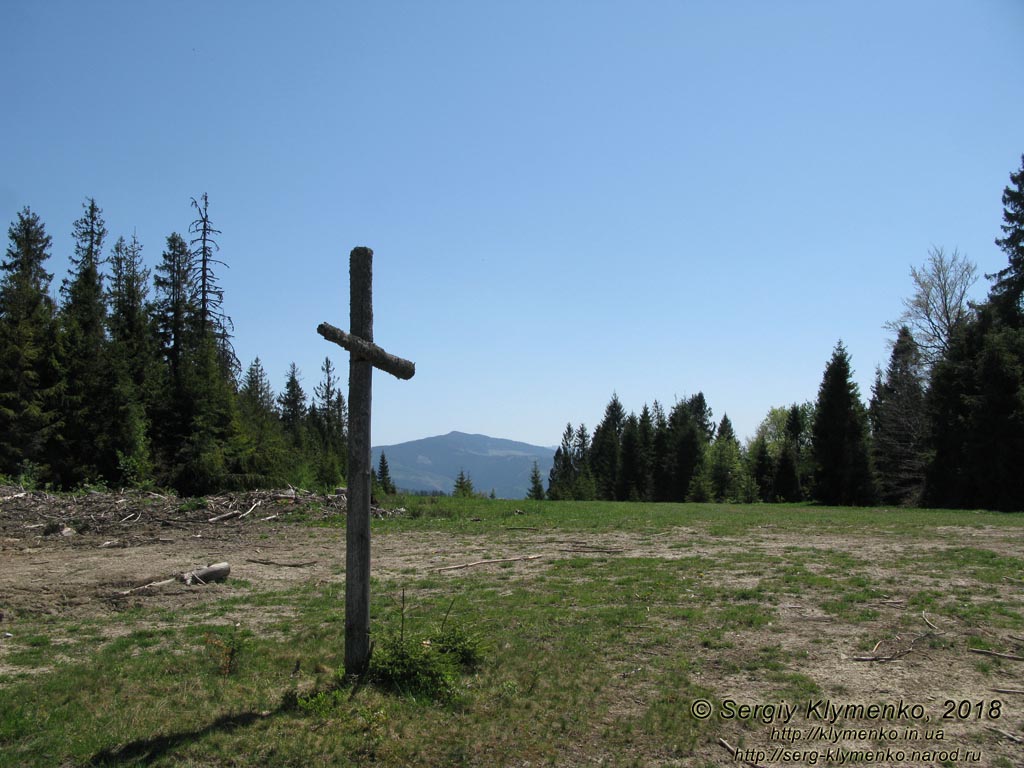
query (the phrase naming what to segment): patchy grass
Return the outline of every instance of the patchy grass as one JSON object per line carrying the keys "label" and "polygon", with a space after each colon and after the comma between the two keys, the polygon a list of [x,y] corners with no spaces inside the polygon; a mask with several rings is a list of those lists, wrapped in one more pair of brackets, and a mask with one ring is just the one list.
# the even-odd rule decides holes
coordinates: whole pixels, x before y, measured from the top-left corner
{"label": "patchy grass", "polygon": [[[486,559],[543,549],[544,559],[441,572],[435,563],[405,562],[372,584],[373,661],[367,678],[353,682],[338,674],[343,656],[344,583],[335,566],[292,586],[269,589],[250,577],[187,593],[173,606],[142,598],[82,617],[70,611],[23,613],[0,647],[0,765],[460,766],[465,765],[718,765],[733,761],[716,740],[752,746],[769,744],[759,722],[694,718],[690,704],[704,698],[717,713],[728,698],[755,704],[825,697],[861,701],[907,697],[915,702],[981,696],[1020,673],[994,658],[969,656],[968,648],[1006,651],[1024,627],[1022,596],[1006,579],[1021,579],[1024,560],[1011,553],[1024,517],[968,512],[821,508],[798,506],[652,505],[407,498],[405,517],[374,521],[374,533],[396,549],[425,535],[474,544]],[[849,657],[896,652],[917,641],[880,690],[875,667]],[[988,765],[1010,760],[1011,750],[977,725]],[[1008,705],[1004,730],[1021,729],[1021,716]],[[996,531],[983,541],[964,544],[964,531]],[[338,519],[291,525],[295,536]],[[927,692],[920,680],[937,680]]]}

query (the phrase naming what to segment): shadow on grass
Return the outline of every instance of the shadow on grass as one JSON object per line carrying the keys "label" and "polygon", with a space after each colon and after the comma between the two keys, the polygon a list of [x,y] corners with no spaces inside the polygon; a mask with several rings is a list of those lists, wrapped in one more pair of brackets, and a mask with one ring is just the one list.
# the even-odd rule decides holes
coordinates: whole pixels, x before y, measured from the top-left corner
{"label": "shadow on grass", "polygon": [[280,707],[272,712],[246,712],[222,715],[204,727],[165,735],[159,735],[146,739],[138,739],[118,747],[103,749],[96,753],[87,764],[91,766],[146,765],[183,745],[191,744],[214,732],[222,732],[229,733],[236,729],[249,726],[256,722],[269,719],[286,711],[287,707]]}

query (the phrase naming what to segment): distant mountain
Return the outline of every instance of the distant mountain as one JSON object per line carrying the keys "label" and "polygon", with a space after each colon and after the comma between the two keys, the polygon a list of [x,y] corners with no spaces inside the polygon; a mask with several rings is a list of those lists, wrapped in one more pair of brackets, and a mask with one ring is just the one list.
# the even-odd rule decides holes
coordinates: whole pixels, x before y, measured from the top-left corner
{"label": "distant mountain", "polygon": [[533,462],[537,461],[545,486],[553,461],[554,449],[498,438],[454,431],[447,434],[393,445],[372,447],[373,466],[376,470],[382,450],[386,454],[392,480],[398,489],[413,491],[441,491],[451,493],[460,469],[468,475],[477,491],[487,494],[493,489],[499,498],[523,499],[528,493]]}

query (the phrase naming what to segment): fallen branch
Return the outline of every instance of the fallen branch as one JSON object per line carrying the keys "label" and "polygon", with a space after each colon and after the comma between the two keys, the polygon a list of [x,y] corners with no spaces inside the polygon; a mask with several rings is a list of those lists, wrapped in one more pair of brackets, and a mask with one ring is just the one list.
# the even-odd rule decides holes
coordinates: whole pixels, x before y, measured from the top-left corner
{"label": "fallen branch", "polygon": [[[935,636],[935,632],[927,632],[914,638],[908,647],[897,651],[890,655],[886,656],[879,656],[875,655],[869,656],[859,656],[851,657],[851,661],[862,662],[890,662],[901,658],[916,650],[914,646],[919,641],[925,638]],[[872,650],[872,652],[876,651],[883,641],[879,641]]]}
{"label": "fallen branch", "polygon": [[1004,730],[991,726],[986,726],[987,729],[1003,736],[1015,743],[1024,744],[1024,739]]}
{"label": "fallen branch", "polygon": [[122,595],[129,595],[142,590],[154,587],[163,586],[174,582],[178,579],[175,577],[171,577],[171,578],[159,581],[155,581],[144,585],[119,592]]}
{"label": "fallen branch", "polygon": [[529,555],[516,557],[481,560],[453,566],[449,566],[436,569],[438,572],[445,571],[463,569],[481,565],[539,559],[543,555]]}
{"label": "fallen branch", "polygon": [[577,553],[621,553],[625,551],[623,548],[609,548],[587,547],[579,547],[558,549],[562,552]]}
{"label": "fallen branch", "polygon": [[[738,750],[732,746],[723,738],[719,738],[717,743],[729,751],[731,755],[735,758]],[[741,760],[742,763],[753,768],[767,768],[755,762],[745,760]]]}
{"label": "fallen branch", "polygon": [[240,515],[239,520],[247,516],[258,506],[263,502],[258,500],[250,507],[248,511]]}
{"label": "fallen branch", "polygon": [[897,660],[910,653],[913,649],[912,647],[908,647],[888,656],[859,656],[850,658],[852,661],[861,662],[888,662]]}
{"label": "fallen branch", "polygon": [[194,584],[205,584],[215,581],[224,581],[230,573],[230,565],[226,562],[220,562],[209,566],[178,574],[167,579],[156,581],[137,587],[122,591],[118,594],[129,595],[139,591],[155,587],[164,586],[178,581],[190,586]]}
{"label": "fallen branch", "polygon": [[970,648],[968,652],[1016,661],[1024,661],[1024,657],[1011,654],[1007,654],[981,649]]}
{"label": "fallen branch", "polygon": [[1020,689],[993,688],[988,690],[992,692],[1007,694],[1011,694],[1024,695],[1024,690]]}
{"label": "fallen branch", "polygon": [[247,559],[246,562],[271,566],[288,567],[305,567],[315,565],[318,561],[315,560],[306,562],[291,563],[279,562],[270,560],[258,559]]}
{"label": "fallen branch", "polygon": [[213,523],[232,518],[240,515],[241,513],[238,511],[231,511],[208,519],[208,523]]}
{"label": "fallen branch", "polygon": [[274,514],[264,518],[261,518],[261,521],[266,521],[274,519],[280,516],[278,514]]}
{"label": "fallen branch", "polygon": [[939,628],[930,621],[927,617],[924,611],[922,613],[922,618],[929,627],[936,631],[939,631]]}

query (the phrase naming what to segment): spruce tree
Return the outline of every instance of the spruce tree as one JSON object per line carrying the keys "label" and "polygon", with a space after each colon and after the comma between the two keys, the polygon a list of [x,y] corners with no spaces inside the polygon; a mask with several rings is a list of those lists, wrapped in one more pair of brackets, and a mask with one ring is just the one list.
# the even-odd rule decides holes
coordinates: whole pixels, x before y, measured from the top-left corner
{"label": "spruce tree", "polygon": [[109,343],[108,348],[110,395],[115,416],[110,442],[118,463],[115,479],[121,484],[138,485],[151,479],[153,467],[149,433],[149,414],[155,410],[155,402],[161,386],[156,344],[149,322],[148,291],[149,271],[143,266],[141,254],[142,246],[134,236],[129,243],[121,236],[112,248],[108,260],[110,267],[107,296]]}
{"label": "spruce tree", "polygon": [[164,393],[154,415],[154,430],[157,435],[162,478],[182,494],[199,494],[230,485],[241,486],[248,483],[241,464],[245,451],[233,377],[224,364],[222,349],[214,330],[203,322],[193,254],[181,236],[175,233],[170,236],[155,278],[156,298],[154,312],[161,353],[167,365]]}
{"label": "spruce tree", "polygon": [[106,307],[101,270],[103,242],[107,233],[101,210],[91,197],[83,205],[84,213],[73,225],[75,252],[71,259],[72,274],[63,283],[61,290],[63,301],[60,312],[61,342],[61,366],[64,377],[63,404],[65,423],[63,431],[64,447],[60,471],[62,484],[69,486],[87,479],[113,478],[117,467],[115,449],[110,442],[117,418],[109,384],[110,364],[106,339]]}
{"label": "spruce tree", "polygon": [[572,486],[572,498],[579,500],[592,500],[597,498],[597,486],[590,466],[591,448],[591,439],[585,423],[581,423],[576,429],[572,444],[572,474],[574,478]]}
{"label": "spruce tree", "polygon": [[318,385],[314,389],[314,400],[311,412],[313,423],[319,437],[320,461],[317,472],[318,479],[323,485],[328,485],[347,475],[347,423],[348,415],[346,402],[332,362],[329,357],[325,357],[321,370],[323,377]]}
{"label": "spruce tree", "polygon": [[530,481],[530,487],[526,498],[530,500],[541,501],[545,499],[545,492],[539,467],[538,462],[534,460],[531,472]]}
{"label": "spruce tree", "polygon": [[[677,402],[668,416],[668,441],[667,452],[668,474],[668,498],[663,500],[678,501],[685,501],[690,495],[693,479],[703,467],[709,432],[713,432],[714,427],[707,428],[705,420],[710,414],[701,394],[699,401],[692,398],[688,401]],[[704,486],[700,487],[700,496],[704,497]]]}
{"label": "spruce tree", "polygon": [[930,417],[930,434],[933,457],[926,474],[926,503],[933,506],[1000,509],[1007,511],[1024,509],[1024,478],[1019,470],[1024,463],[1024,408],[1020,394],[1024,389],[1024,329],[1009,325],[1006,321],[1010,309],[999,295],[980,308],[977,319],[965,325],[955,338],[949,354],[935,368],[927,398]]}
{"label": "spruce tree", "polygon": [[816,414],[812,430],[815,467],[814,498],[823,503],[833,505],[863,505],[873,502],[874,492],[869,459],[868,428],[866,411],[860,399],[859,388],[853,380],[849,355],[841,341],[836,346],[824,373],[818,396]]}
{"label": "spruce tree", "polygon": [[1004,314],[1020,319],[1021,311],[1021,301],[1024,294],[1024,155],[1021,156],[1021,169],[1010,175],[1011,184],[1004,188],[1002,197],[1004,222],[1001,226],[1004,236],[995,241],[1008,257],[1008,266],[993,275],[988,277],[996,280],[991,292],[991,297],[998,306],[1007,308]]}
{"label": "spruce tree", "polygon": [[805,491],[813,485],[815,466],[812,448],[812,435],[810,427],[814,422],[816,412],[814,403],[792,404],[788,411],[785,428],[786,443],[792,450],[796,475],[797,496],[787,500],[796,502],[802,500]]}
{"label": "spruce tree", "polygon": [[925,500],[929,505],[955,507],[984,507],[1005,510],[1024,509],[1024,475],[1019,471],[1024,462],[1024,403],[1020,394],[1024,389],[1024,313],[1021,303],[1024,292],[1024,156],[1021,169],[1012,175],[1003,195],[1003,237],[996,241],[1008,256],[1008,266],[993,276],[996,280],[985,303],[957,329],[947,355],[934,367],[927,397],[932,457],[926,472]]}
{"label": "spruce tree", "polygon": [[769,450],[767,440],[762,437],[756,437],[749,447],[749,460],[751,464],[751,474],[756,487],[758,498],[764,502],[771,502],[775,501],[774,485],[775,463]]}
{"label": "spruce tree", "polygon": [[220,489],[249,487],[260,480],[243,471],[242,458],[245,452],[244,439],[233,380],[224,369],[218,343],[212,333],[206,332],[199,337],[197,346],[189,359],[182,382],[184,402],[189,404],[189,421],[185,440],[175,459],[171,483],[178,491],[186,495],[206,494]]}
{"label": "spruce tree", "polygon": [[301,384],[301,374],[296,364],[292,362],[287,373],[284,389],[277,399],[281,421],[286,435],[290,441],[293,449],[301,451],[305,449],[305,428],[308,411],[307,396]]}
{"label": "spruce tree", "polygon": [[244,438],[244,444],[239,458],[240,470],[246,478],[246,486],[273,486],[282,484],[290,469],[284,433],[277,409],[275,396],[268,376],[257,356],[247,369],[238,392],[238,407]]}
{"label": "spruce tree", "polygon": [[153,309],[156,329],[162,355],[167,364],[172,388],[180,386],[183,361],[196,346],[196,317],[198,305],[198,296],[193,274],[193,258],[185,241],[178,233],[172,233],[167,239],[161,262],[156,268],[154,283],[156,298]]}
{"label": "spruce tree", "polygon": [[57,344],[54,303],[47,292],[53,275],[43,267],[50,256],[51,240],[38,216],[26,207],[18,215],[8,230],[9,242],[5,259],[0,265],[0,423],[0,473],[24,477],[29,481],[51,479],[48,464],[60,426],[59,403],[59,373],[55,353]]}
{"label": "spruce tree", "polygon": [[710,443],[715,435],[715,427],[712,410],[707,403],[703,392],[699,392],[691,397],[686,401],[686,406],[690,412],[696,424],[700,428],[706,443]]}
{"label": "spruce tree", "polygon": [[979,317],[964,323],[953,336],[948,352],[933,367],[926,397],[926,407],[928,415],[928,441],[931,451],[931,458],[926,469],[924,502],[927,506],[957,508],[971,506],[980,497],[978,483],[971,466],[971,430],[973,405],[981,398],[976,373],[984,339],[983,320]]}
{"label": "spruce tree", "polygon": [[575,498],[577,475],[576,467],[574,465],[574,438],[576,434],[572,424],[568,423],[563,433],[561,444],[555,451],[552,468],[549,473],[549,479],[547,495],[551,500],[570,500]]}
{"label": "spruce tree", "polygon": [[626,419],[621,438],[620,457],[620,470],[616,490],[616,498],[620,500],[640,501],[646,490],[642,454],[639,418],[632,412]]}
{"label": "spruce tree", "polygon": [[[974,373],[978,398],[972,402],[966,433],[968,448],[967,470],[977,487],[977,494],[970,506],[1007,511],[1024,511],[1024,377],[1024,329],[1019,319],[1015,325],[1000,321],[986,329]],[[1004,305],[994,308],[1005,318],[1008,308]]]}
{"label": "spruce tree", "polygon": [[645,402],[639,418],[638,429],[640,448],[640,462],[639,473],[641,477],[639,488],[641,501],[652,501],[654,494],[654,475],[653,470],[655,426],[654,417],[650,408]]}
{"label": "spruce tree", "polygon": [[724,414],[708,454],[707,471],[713,498],[716,502],[737,501],[741,499],[744,470],[742,465],[740,445],[728,416]]}
{"label": "spruce tree", "polygon": [[397,492],[395,486],[391,478],[389,465],[385,454],[382,450],[378,465],[377,474],[378,480],[382,493],[388,495],[393,495]]}
{"label": "spruce tree", "polygon": [[154,398],[150,419],[157,473],[162,482],[172,485],[180,452],[189,436],[194,408],[186,388],[187,369],[198,345],[195,330],[196,295],[192,278],[192,258],[185,240],[175,232],[166,239],[166,246],[154,275],[154,301],[151,308],[159,355],[164,368],[158,382],[160,387]]}
{"label": "spruce tree", "polygon": [[652,485],[651,496],[654,501],[663,502],[672,500],[672,462],[670,452],[670,444],[671,438],[667,417],[662,406],[658,400],[654,400],[652,407],[653,434],[651,452],[651,465]]}
{"label": "spruce tree", "polygon": [[453,492],[453,496],[467,498],[475,496],[475,490],[471,478],[461,468],[455,482]]}
{"label": "spruce tree", "polygon": [[795,447],[792,442],[786,442],[780,452],[773,477],[773,491],[776,501],[787,503],[795,503],[803,500],[804,494],[799,471],[799,461]]}
{"label": "spruce tree", "polygon": [[606,407],[603,419],[595,429],[590,448],[590,466],[597,488],[597,498],[607,500],[617,500],[620,483],[621,439],[626,417],[624,409],[615,392]]}
{"label": "spruce tree", "polygon": [[924,479],[927,423],[924,402],[920,354],[909,328],[904,326],[900,330],[891,355],[885,379],[878,373],[869,410],[872,432],[872,451],[878,482],[879,498],[883,503],[913,505],[919,503]]}

